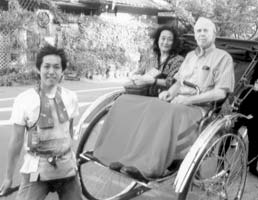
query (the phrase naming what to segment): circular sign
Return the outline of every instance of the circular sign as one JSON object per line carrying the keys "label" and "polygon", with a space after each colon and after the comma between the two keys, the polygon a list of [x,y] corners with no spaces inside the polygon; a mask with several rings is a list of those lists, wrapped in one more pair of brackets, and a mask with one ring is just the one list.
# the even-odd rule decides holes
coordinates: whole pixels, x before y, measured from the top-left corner
{"label": "circular sign", "polygon": [[38,13],[37,16],[37,24],[41,27],[43,28],[47,26],[50,22],[50,17],[48,12],[46,11],[42,11]]}

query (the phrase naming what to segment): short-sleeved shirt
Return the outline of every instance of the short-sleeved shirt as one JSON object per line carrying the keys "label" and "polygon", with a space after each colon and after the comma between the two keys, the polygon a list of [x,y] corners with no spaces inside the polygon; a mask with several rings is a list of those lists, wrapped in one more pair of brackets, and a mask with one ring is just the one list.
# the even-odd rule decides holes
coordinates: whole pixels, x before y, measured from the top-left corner
{"label": "short-sleeved shirt", "polygon": [[[52,113],[55,124],[54,128],[50,129],[45,129],[47,130],[41,129],[39,131],[41,136],[42,136],[41,140],[51,140],[60,139],[65,142],[61,145],[57,145],[53,151],[66,151],[63,149],[69,149],[71,145],[71,139],[69,129],[69,121],[75,118],[79,113],[78,99],[75,93],[65,88],[61,88],[61,97],[66,108],[69,120],[63,123],[59,123],[57,115],[53,106]],[[40,107],[40,98],[38,94],[35,89],[31,88],[22,93],[18,95],[14,102],[14,103],[10,120],[13,124],[30,127],[34,126],[39,117]],[[23,166],[20,171],[23,173],[29,173],[37,171],[38,167],[39,160],[39,156],[33,155],[29,153],[25,153]],[[27,151],[27,134],[26,134],[24,146]]]}
{"label": "short-sleeved shirt", "polygon": [[170,55],[167,60],[159,65],[158,58],[158,56],[157,55],[153,53],[148,59],[147,61],[143,62],[141,66],[139,68],[135,73],[136,74],[140,74],[142,75],[146,73],[153,68],[155,68],[159,70],[162,74],[162,76],[161,77],[165,79],[166,83],[166,86],[169,88],[174,82],[174,75],[178,72],[179,68],[182,63],[184,59],[182,56],[178,55]]}
{"label": "short-sleeved shirt", "polygon": [[234,88],[235,81],[234,74],[233,62],[232,57],[225,51],[217,48],[213,45],[207,49],[201,54],[197,50],[188,53],[177,74],[175,75],[175,79],[181,83],[180,92],[182,94],[192,94],[196,92],[195,90],[183,84],[183,81],[187,81],[196,85],[199,87],[201,92],[204,92],[216,88],[224,89],[227,92],[233,92]]}

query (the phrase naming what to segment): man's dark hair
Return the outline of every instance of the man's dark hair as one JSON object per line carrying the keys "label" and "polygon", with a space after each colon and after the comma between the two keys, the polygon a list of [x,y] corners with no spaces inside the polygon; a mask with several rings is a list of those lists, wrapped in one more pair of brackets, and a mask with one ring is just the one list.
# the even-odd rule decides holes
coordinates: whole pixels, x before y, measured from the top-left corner
{"label": "man's dark hair", "polygon": [[176,30],[171,26],[164,25],[164,26],[159,27],[154,33],[152,36],[153,40],[154,38],[153,47],[153,51],[158,55],[160,55],[160,51],[158,43],[160,36],[161,32],[165,30],[170,31],[173,35],[173,43],[171,48],[169,52],[170,55],[175,54],[177,54],[179,49],[180,41],[178,37],[178,34]]}
{"label": "man's dark hair", "polygon": [[36,59],[36,66],[39,71],[40,69],[40,67],[43,61],[43,57],[49,55],[55,55],[60,56],[61,60],[62,71],[64,71],[66,69],[67,65],[67,61],[64,49],[59,49],[53,46],[49,45],[42,47],[38,53]]}

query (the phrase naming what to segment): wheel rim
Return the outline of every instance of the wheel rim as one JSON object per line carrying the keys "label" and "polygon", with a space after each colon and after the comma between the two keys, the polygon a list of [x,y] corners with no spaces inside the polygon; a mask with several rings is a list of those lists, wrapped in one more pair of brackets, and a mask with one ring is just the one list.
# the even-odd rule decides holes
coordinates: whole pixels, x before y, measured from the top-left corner
{"label": "wheel rim", "polygon": [[190,187],[190,193],[194,196],[198,196],[198,200],[221,200],[225,199],[230,200],[240,200],[242,197],[246,179],[247,153],[246,148],[244,142],[241,137],[237,136],[238,135],[228,133],[216,139],[211,144],[199,163],[200,163],[197,167],[195,175],[193,177],[192,183]]}
{"label": "wheel rim", "polygon": [[89,194],[91,199],[112,199],[125,193],[133,189],[136,184],[136,183],[132,181],[132,179],[125,177],[118,173],[112,171],[107,168],[104,167],[92,162],[87,162],[80,167],[80,171],[82,175],[81,178],[85,188],[87,190],[88,196],[89,198]]}
{"label": "wheel rim", "polygon": [[[132,179],[125,177],[118,173],[113,171],[108,168],[91,161],[81,162],[78,167],[82,186],[82,191],[85,196],[90,199],[97,200],[106,199],[104,200],[112,199],[118,196],[122,195],[131,190],[136,186],[136,182],[132,181]],[[81,152],[94,152],[94,147],[103,125],[105,120],[107,111],[103,110],[103,112],[100,112],[91,122],[86,129],[84,134],[86,134],[86,140],[83,146],[79,151]]]}

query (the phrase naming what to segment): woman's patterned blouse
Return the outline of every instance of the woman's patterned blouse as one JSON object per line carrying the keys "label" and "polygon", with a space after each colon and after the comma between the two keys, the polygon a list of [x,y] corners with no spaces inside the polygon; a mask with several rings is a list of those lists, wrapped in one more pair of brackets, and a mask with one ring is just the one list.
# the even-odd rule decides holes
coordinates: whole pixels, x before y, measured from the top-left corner
{"label": "woman's patterned blouse", "polygon": [[[174,75],[176,74],[184,59],[182,56],[178,55],[170,55],[166,62],[162,62],[159,67],[158,60],[158,56],[156,55],[154,55],[152,56],[144,62],[144,60],[141,64],[139,68],[134,74],[138,74],[142,75],[149,71],[150,69],[155,68],[161,71],[162,76],[161,77],[165,79],[167,88],[169,88],[174,82]],[[165,63],[165,67],[164,65]]]}

